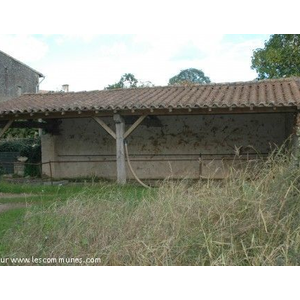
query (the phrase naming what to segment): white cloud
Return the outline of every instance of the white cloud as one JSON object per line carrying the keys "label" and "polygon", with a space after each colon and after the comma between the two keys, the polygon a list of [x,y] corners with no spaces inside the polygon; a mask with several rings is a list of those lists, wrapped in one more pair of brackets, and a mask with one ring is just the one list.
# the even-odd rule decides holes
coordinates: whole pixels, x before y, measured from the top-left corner
{"label": "white cloud", "polygon": [[[54,90],[59,89],[61,85],[66,83],[70,84],[70,89],[75,91],[82,90],[87,90],[102,89],[106,86],[115,82],[126,72],[131,72],[139,79],[143,81],[149,80],[157,85],[166,85],[169,78],[177,74],[180,70],[193,67],[203,70],[207,76],[209,76],[213,82],[223,82],[232,81],[251,80],[256,77],[256,73],[250,69],[252,52],[255,48],[263,46],[263,40],[259,38],[237,42],[224,41],[224,35],[138,35],[134,36],[131,42],[122,40],[117,40],[110,45],[105,44],[101,44],[97,50],[91,57],[83,52],[75,59],[66,57],[59,61],[46,65],[40,68],[46,75],[46,79],[41,88]],[[187,45],[191,45],[199,51],[199,57],[188,59],[173,59],[179,52],[184,50]],[[66,44],[70,37],[64,37]],[[81,39],[79,36],[75,39]]]}
{"label": "white cloud", "polygon": [[256,72],[253,70],[251,70],[251,57],[254,49],[258,48],[263,46],[263,40],[259,39],[254,40],[246,41],[238,43],[221,43],[218,48],[216,52],[200,62],[210,75],[212,80],[216,82],[241,81],[253,80],[256,76]]}
{"label": "white cloud", "polygon": [[25,63],[30,63],[38,61],[44,57],[48,51],[48,45],[44,42],[31,35],[0,35],[0,49],[8,54]]}
{"label": "white cloud", "polygon": [[127,57],[129,57],[133,55],[133,53],[131,53],[128,47],[123,43],[118,42],[116,43],[115,43],[111,46],[103,46],[99,49],[98,54],[99,58],[102,59],[108,59],[113,61],[116,59],[123,59]]}
{"label": "white cloud", "polygon": [[76,40],[81,41],[79,42],[89,43],[95,39],[95,38],[100,35],[94,34],[61,34],[63,35],[58,35],[56,40],[57,44],[59,44],[60,45],[69,41]]}
{"label": "white cloud", "polygon": [[[137,41],[150,44],[149,51],[143,55],[143,65],[147,68],[149,80],[156,78],[159,84],[167,84],[167,80],[172,76],[176,75],[180,70],[192,67],[202,69],[215,82],[221,82],[247,80],[253,80],[256,76],[256,72],[250,69],[251,62],[252,50],[263,46],[263,40],[258,38],[252,40],[248,40],[240,42],[225,42],[222,35],[186,35],[182,36],[147,36],[137,37]],[[171,60],[172,56],[183,47],[188,44],[192,45],[199,50],[200,55],[199,59]],[[140,65],[139,69],[143,73]],[[156,68],[150,67],[155,65]]]}
{"label": "white cloud", "polygon": [[144,43],[149,45],[152,50],[156,49],[157,50],[161,50],[164,52],[168,49],[167,53],[170,54],[174,53],[178,48],[183,46],[188,43],[192,43],[196,46],[201,50],[207,52],[213,51],[221,42],[224,36],[223,34],[178,34],[180,35],[172,34],[166,34],[164,35],[136,35],[135,40],[136,43]]}

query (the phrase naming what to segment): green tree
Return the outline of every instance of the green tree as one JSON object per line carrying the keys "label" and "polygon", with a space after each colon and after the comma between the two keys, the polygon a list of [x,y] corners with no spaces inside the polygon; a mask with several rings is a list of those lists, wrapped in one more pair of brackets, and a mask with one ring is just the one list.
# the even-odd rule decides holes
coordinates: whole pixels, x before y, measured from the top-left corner
{"label": "green tree", "polygon": [[125,73],[116,84],[109,85],[105,88],[106,90],[115,89],[131,88],[144,87],[149,87],[154,85],[149,81],[145,82],[142,82],[136,79],[134,75],[130,73]]}
{"label": "green tree", "polygon": [[200,84],[203,83],[209,83],[211,82],[209,77],[205,76],[204,72],[201,70],[199,70],[194,68],[190,68],[188,69],[182,70],[179,74],[169,79],[169,85],[186,85],[198,83]]}
{"label": "green tree", "polygon": [[294,76],[300,76],[300,34],[275,34],[270,36],[269,40],[265,42],[263,49],[259,48],[253,51],[252,62],[251,68],[255,70],[258,74],[258,79],[276,78]]}

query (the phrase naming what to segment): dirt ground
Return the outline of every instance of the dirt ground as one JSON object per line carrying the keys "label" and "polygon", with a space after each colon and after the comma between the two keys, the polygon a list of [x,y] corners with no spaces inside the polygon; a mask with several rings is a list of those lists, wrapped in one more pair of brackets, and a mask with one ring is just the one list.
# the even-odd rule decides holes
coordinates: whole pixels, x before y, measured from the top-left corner
{"label": "dirt ground", "polygon": [[[1,204],[0,202],[0,213],[4,212],[11,209],[26,207],[26,203],[7,203]],[[26,193],[19,194],[5,193],[1,193],[0,191],[0,199],[3,198],[16,198],[27,197],[32,196],[29,194],[24,194]]]}
{"label": "dirt ground", "polygon": [[21,193],[21,194],[5,193],[1,193],[0,191],[0,199],[3,198],[19,198],[32,196],[31,194]]}
{"label": "dirt ground", "polygon": [[0,213],[4,212],[11,209],[26,207],[26,204],[24,203],[8,203],[4,204],[0,204]]}

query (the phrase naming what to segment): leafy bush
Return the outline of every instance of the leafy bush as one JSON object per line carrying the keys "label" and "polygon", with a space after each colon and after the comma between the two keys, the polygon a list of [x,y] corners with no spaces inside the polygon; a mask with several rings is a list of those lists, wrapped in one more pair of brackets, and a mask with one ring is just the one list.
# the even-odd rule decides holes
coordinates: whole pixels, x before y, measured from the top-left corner
{"label": "leafy bush", "polygon": [[38,129],[28,128],[9,128],[5,133],[3,137],[7,139],[18,138],[23,139],[30,138],[34,138],[38,137]]}

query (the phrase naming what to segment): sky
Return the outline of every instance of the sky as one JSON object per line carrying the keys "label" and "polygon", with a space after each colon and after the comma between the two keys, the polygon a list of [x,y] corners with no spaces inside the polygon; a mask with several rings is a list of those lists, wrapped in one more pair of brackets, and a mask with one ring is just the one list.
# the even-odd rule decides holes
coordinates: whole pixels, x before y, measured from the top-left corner
{"label": "sky", "polygon": [[45,79],[41,84],[40,89],[45,90],[60,91],[63,84],[69,84],[70,91],[97,90],[103,89],[108,85],[117,82],[124,73],[133,73],[138,80],[151,82],[155,85],[163,86],[168,84],[168,80],[182,70],[189,68],[201,69],[213,82],[227,82],[252,80],[256,78],[256,72],[251,69],[251,57],[254,49],[263,47],[265,41],[269,38],[268,34],[245,35],[241,34],[229,35],[220,34],[198,35],[194,34],[176,35],[144,35],[140,34],[132,35],[63,34],[65,35],[0,35],[0,49],[21,61],[45,75]]}

